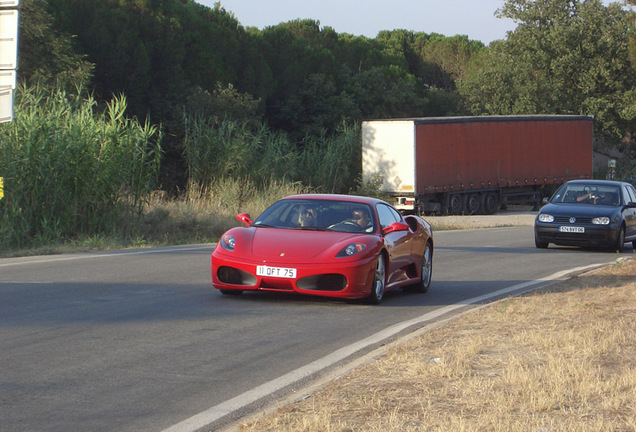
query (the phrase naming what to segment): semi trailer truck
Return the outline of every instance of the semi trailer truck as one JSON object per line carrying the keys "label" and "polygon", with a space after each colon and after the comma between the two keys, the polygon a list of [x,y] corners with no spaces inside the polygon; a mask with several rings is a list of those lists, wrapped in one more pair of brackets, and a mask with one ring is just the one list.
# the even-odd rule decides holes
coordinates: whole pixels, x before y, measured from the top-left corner
{"label": "semi trailer truck", "polygon": [[539,207],[547,186],[561,184],[568,180],[592,177],[594,120],[592,116],[568,115],[518,115],[511,116],[435,117],[363,121],[362,126],[362,171],[364,181],[381,178],[383,191],[392,198],[397,209],[406,213],[431,214],[492,214],[508,204],[530,204]]}

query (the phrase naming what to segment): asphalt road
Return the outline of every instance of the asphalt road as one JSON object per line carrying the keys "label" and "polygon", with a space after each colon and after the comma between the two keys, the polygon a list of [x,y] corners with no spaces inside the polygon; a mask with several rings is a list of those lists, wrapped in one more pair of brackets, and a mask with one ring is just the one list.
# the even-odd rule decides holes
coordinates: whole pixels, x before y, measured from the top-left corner
{"label": "asphalt road", "polygon": [[[543,250],[535,249],[531,227],[436,232],[433,283],[428,294],[389,293],[381,306],[331,300],[262,293],[247,293],[240,297],[224,296],[211,288],[209,270],[210,245],[101,253],[6,259],[0,260],[0,431],[188,431],[215,420],[212,431],[247,411],[249,401],[258,406],[270,391],[289,392],[300,386],[293,380],[313,378],[329,364],[360,355],[443,314],[458,313],[462,307],[510,287],[522,289],[536,281],[562,271],[597,264],[613,262],[622,255],[608,252],[553,247]],[[621,256],[633,256],[631,247]]]}

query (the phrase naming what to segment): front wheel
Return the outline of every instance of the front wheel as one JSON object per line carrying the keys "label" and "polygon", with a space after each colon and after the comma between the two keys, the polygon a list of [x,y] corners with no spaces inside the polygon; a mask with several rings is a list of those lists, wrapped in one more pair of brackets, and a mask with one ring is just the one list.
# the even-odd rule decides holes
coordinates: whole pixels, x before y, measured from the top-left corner
{"label": "front wheel", "polygon": [[377,260],[370,294],[368,298],[369,302],[373,304],[379,304],[382,300],[384,295],[386,279],[386,260],[384,255],[380,254]]}
{"label": "front wheel", "polygon": [[548,247],[549,242],[544,242],[540,240],[538,236],[535,233],[535,244],[536,248],[543,249],[549,248]]}
{"label": "front wheel", "polygon": [[625,227],[624,225],[619,229],[618,236],[616,243],[613,249],[617,252],[621,254],[624,250],[625,236]]}
{"label": "front wheel", "polygon": [[223,295],[227,295],[236,296],[240,295],[244,292],[241,290],[230,290],[222,289],[220,290]]}

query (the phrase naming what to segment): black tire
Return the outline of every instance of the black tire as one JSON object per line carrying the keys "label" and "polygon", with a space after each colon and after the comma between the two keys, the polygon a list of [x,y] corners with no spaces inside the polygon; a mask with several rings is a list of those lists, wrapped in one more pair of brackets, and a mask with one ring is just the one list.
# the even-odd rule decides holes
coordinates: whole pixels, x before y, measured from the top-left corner
{"label": "black tire", "polygon": [[462,197],[460,194],[451,194],[449,197],[449,201],[448,210],[449,214],[453,215],[457,215],[461,214],[463,206],[463,202]]}
{"label": "black tire", "polygon": [[470,215],[479,214],[481,211],[481,200],[479,194],[469,194],[465,197],[464,208],[464,213]]}
{"label": "black tire", "polygon": [[242,294],[244,292],[241,290],[228,290],[220,289],[221,293],[224,295],[238,296]]}
{"label": "black tire", "polygon": [[420,280],[415,284],[411,286],[406,287],[405,290],[409,292],[425,293],[429,290],[431,283],[432,279],[433,265],[433,249],[431,244],[427,242],[422,258],[420,273]]}
{"label": "black tire", "polygon": [[549,244],[550,243],[541,241],[535,233],[535,244],[536,248],[543,249],[549,248],[548,247]]}
{"label": "black tire", "polygon": [[384,296],[386,281],[386,259],[384,255],[380,254],[377,259],[374,274],[374,276],[368,301],[373,304],[380,304]]}
{"label": "black tire", "polygon": [[482,207],[485,214],[491,215],[497,212],[499,208],[499,201],[500,203],[499,196],[495,193],[486,193],[483,200]]}
{"label": "black tire", "polygon": [[617,240],[613,248],[616,252],[621,253],[624,251],[625,235],[625,227],[623,224],[619,230]]}

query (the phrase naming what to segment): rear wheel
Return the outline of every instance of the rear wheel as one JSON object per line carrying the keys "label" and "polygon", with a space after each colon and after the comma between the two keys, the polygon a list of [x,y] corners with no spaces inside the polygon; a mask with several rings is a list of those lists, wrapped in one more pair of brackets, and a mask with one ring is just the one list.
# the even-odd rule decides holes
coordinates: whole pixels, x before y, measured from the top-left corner
{"label": "rear wheel", "polygon": [[431,243],[427,243],[422,258],[420,280],[417,284],[410,286],[406,288],[407,291],[412,292],[426,293],[430,286],[432,278],[433,264],[433,251]]}
{"label": "rear wheel", "polygon": [[453,194],[449,196],[449,203],[448,210],[451,215],[457,215],[461,214],[463,205],[462,200],[462,198],[460,194]]}
{"label": "rear wheel", "polygon": [[380,254],[377,260],[370,294],[368,298],[369,302],[373,304],[379,304],[382,300],[384,295],[386,279],[386,260],[384,255]]}
{"label": "rear wheel", "polygon": [[490,193],[485,194],[484,199],[482,206],[485,213],[489,215],[496,213],[499,207],[499,196],[495,193]]}
{"label": "rear wheel", "polygon": [[479,194],[468,194],[465,199],[465,203],[464,207],[465,213],[471,215],[475,214],[479,214],[481,209],[481,200]]}

